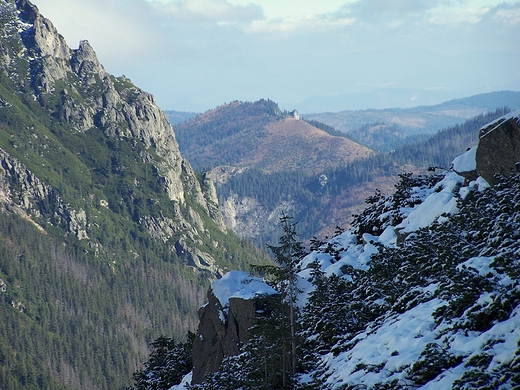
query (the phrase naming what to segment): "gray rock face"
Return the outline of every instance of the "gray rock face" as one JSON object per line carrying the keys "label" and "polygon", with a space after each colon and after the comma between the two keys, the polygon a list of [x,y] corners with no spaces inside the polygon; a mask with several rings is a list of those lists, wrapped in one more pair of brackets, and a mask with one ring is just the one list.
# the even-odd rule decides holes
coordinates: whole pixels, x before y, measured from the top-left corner
{"label": "gray rock face", "polygon": [[[27,1],[18,1],[17,6],[25,26],[21,36],[26,50],[21,55],[30,62],[32,86],[35,96],[44,104],[42,97],[55,91],[56,82],[61,81],[69,85],[70,90],[65,88],[61,93],[64,107],[57,115],[80,131],[86,131],[95,126],[99,126],[108,136],[138,139],[148,147],[153,147],[157,153],[165,161],[153,161],[164,177],[165,189],[173,201],[185,202],[182,180],[196,174],[180,155],[173,131],[166,115],[156,104],[154,97],[136,87],[126,78],[116,78],[106,73],[89,43],[85,40],[81,41],[77,50],[71,50],[51,22],[40,14],[37,8]],[[197,202],[206,207],[200,186],[194,190],[198,193]],[[70,77],[71,73],[78,78]]]}
{"label": "gray rock face", "polygon": [[476,153],[476,157],[477,173],[493,185],[495,181],[493,175],[498,174],[509,175],[512,170],[520,169],[520,109],[503,117],[481,129],[479,135],[479,142]]}
{"label": "gray rock face", "polygon": [[227,314],[210,288],[208,294],[208,303],[199,310],[199,326],[193,348],[193,371],[192,384],[203,383],[206,376],[217,371],[224,357],[238,355],[241,345],[249,339],[250,335],[249,330],[254,323],[257,312],[263,310],[268,300],[277,299],[277,296],[258,297],[250,299],[234,298],[229,298],[229,306]]}
{"label": "gray rock face", "polygon": [[[106,72],[88,41],[82,40],[76,50],[70,49],[51,21],[43,17],[36,6],[25,0],[8,0],[0,3],[1,11],[0,71],[6,74],[20,89],[30,90],[41,107],[53,117],[74,131],[86,133],[95,127],[99,128],[109,137],[140,142],[147,150],[141,154],[142,163],[151,165],[160,177],[160,184],[174,205],[174,215],[143,216],[140,221],[154,238],[166,242],[174,236],[182,241],[182,246],[193,266],[219,274],[211,254],[197,250],[195,243],[201,242],[201,236],[208,237],[203,221],[206,213],[222,231],[226,230],[218,205],[215,188],[209,177],[205,177],[200,182],[191,166],[180,154],[173,130],[165,114],[157,105],[152,95],[136,87],[125,77],[114,77]],[[66,225],[68,230],[82,239],[88,239],[84,227],[89,225],[88,214],[81,210],[67,210],[67,205],[60,205],[55,208],[64,212],[57,220]],[[31,189],[29,181],[19,208],[28,214],[37,212],[37,203],[48,196],[37,188],[54,191],[25,168],[20,168],[20,172],[27,172],[27,177],[40,186]],[[0,183],[6,196],[9,189],[9,175],[15,174],[8,166],[17,166],[3,150],[2,158],[4,183]],[[0,105],[6,107],[11,103],[2,99]],[[12,203],[5,198],[3,204]]]}
{"label": "gray rock face", "polygon": [[70,61],[71,68],[74,73],[79,76],[82,81],[88,84],[92,84],[96,83],[96,76],[102,79],[104,79],[106,75],[105,71],[102,65],[100,64],[94,51],[87,40],[82,40],[79,44],[79,48],[73,51]]}
{"label": "gray rock face", "polygon": [[[30,216],[40,216],[42,212],[48,212],[50,218],[53,224],[57,226],[61,226],[66,231],[73,234],[79,239],[88,239],[86,212],[82,209],[75,210],[68,204],[64,202],[54,189],[43,182],[20,162],[0,148],[0,204],[5,211],[11,212],[20,215],[37,226],[39,230],[44,231],[44,229],[33,220]],[[53,204],[53,210],[46,210],[46,205]]]}

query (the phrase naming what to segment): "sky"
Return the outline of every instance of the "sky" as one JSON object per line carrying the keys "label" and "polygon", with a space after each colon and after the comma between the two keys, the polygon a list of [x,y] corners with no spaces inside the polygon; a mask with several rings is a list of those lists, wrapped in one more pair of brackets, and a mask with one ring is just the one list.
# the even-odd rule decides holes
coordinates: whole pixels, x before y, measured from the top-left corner
{"label": "sky", "polygon": [[[356,98],[376,93],[386,98],[376,104],[392,107],[438,102],[480,93],[502,90],[520,90],[520,1],[478,0],[154,0],[33,0],[43,15],[51,20],[72,48],[77,48],[80,40],[88,39],[106,70],[116,76],[126,75],[139,87],[154,94],[160,107],[166,110],[202,112],[233,100],[254,101],[262,98],[277,101],[284,110],[303,107],[312,112],[312,101],[343,101],[346,109],[354,108]],[[357,99],[366,108],[371,108],[370,99]]]}

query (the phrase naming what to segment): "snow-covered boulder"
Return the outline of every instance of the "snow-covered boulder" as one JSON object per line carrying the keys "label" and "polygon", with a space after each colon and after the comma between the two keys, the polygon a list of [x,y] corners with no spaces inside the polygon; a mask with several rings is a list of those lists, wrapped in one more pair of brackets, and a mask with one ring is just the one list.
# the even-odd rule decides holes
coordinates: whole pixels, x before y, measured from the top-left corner
{"label": "snow-covered boulder", "polygon": [[237,355],[241,344],[249,340],[249,330],[253,324],[257,313],[262,311],[267,301],[277,296],[277,292],[259,278],[249,276],[246,272],[236,271],[231,271],[218,280],[214,281],[208,291],[208,303],[199,309],[199,326],[193,348],[193,373],[192,384],[204,382],[205,376],[217,371],[224,357]]}

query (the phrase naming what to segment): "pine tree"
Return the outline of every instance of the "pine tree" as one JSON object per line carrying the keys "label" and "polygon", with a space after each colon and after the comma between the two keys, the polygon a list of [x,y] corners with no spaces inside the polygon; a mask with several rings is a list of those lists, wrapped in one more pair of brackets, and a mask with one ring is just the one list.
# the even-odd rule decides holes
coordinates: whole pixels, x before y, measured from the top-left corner
{"label": "pine tree", "polygon": [[253,266],[253,268],[261,272],[272,276],[272,283],[274,288],[281,293],[281,314],[279,322],[282,353],[281,371],[282,373],[282,384],[283,388],[288,388],[290,380],[297,373],[297,337],[296,327],[298,314],[295,302],[299,291],[297,287],[297,263],[303,258],[304,254],[302,243],[298,239],[297,233],[295,228],[296,224],[289,222],[291,218],[283,213],[280,219],[283,232],[279,239],[278,245],[267,245],[274,255],[278,266]]}
{"label": "pine tree", "polygon": [[[150,343],[152,350],[148,361],[144,362],[144,369],[134,372],[135,390],[166,390],[181,382],[183,377],[192,370],[192,349],[195,336],[194,332],[188,332],[187,341],[176,344],[173,339],[162,336]],[[127,390],[133,390],[132,387]]]}

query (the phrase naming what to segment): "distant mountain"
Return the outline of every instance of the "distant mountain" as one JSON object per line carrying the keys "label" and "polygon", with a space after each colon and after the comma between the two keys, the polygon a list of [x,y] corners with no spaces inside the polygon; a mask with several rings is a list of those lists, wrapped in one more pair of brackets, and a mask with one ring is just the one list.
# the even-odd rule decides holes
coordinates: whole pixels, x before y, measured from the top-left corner
{"label": "distant mountain", "polygon": [[167,116],[170,123],[174,126],[178,124],[186,121],[196,116],[197,114],[198,113],[180,111],[170,110],[166,110],[164,111]]}
{"label": "distant mountain", "polygon": [[[331,126],[310,118],[295,119],[294,115],[280,109],[274,101],[261,100],[253,103],[234,102],[215,108],[175,127],[179,146],[184,156],[198,169],[209,170],[216,184],[219,203],[227,226],[243,237],[248,237],[261,246],[276,239],[278,217],[283,210],[298,220],[302,238],[307,241],[314,235],[323,236],[332,234],[336,226],[344,226],[350,223],[352,214],[358,213],[364,207],[364,200],[373,194],[376,188],[386,193],[392,191],[399,172],[425,170],[430,166],[446,166],[456,156],[477,142],[478,129],[485,123],[503,114],[502,110],[479,116],[434,135],[427,135],[413,142],[411,137],[406,138],[407,145],[401,147],[398,141],[387,151],[392,153],[375,154],[353,142]],[[447,103],[440,108],[423,108],[439,112],[467,105],[466,110],[479,112],[472,107],[479,100],[475,97],[469,101]],[[364,112],[356,112],[361,122]],[[443,115],[431,113],[432,118]],[[419,115],[424,115],[422,109],[418,108]],[[352,154],[359,149],[363,154]]]}
{"label": "distant mountain", "polygon": [[276,103],[269,100],[262,100],[255,102],[233,102],[216,108],[174,127],[181,152],[196,169],[212,169],[223,166],[231,166],[237,168],[256,168],[271,172],[300,170],[306,172],[318,172],[329,167],[340,166],[359,158],[363,158],[372,154],[370,150],[345,137],[332,135],[300,119],[297,113],[282,112]]}
{"label": "distant mountain", "polygon": [[460,99],[451,100],[440,104],[429,106],[419,106],[403,109],[399,108],[383,109],[378,110],[374,109],[351,111],[327,112],[305,115],[306,118],[322,122],[333,127],[337,130],[348,134],[351,139],[375,150],[389,151],[400,145],[416,141],[434,133],[441,129],[461,123],[470,118],[489,111],[493,111],[499,107],[508,107],[513,110],[520,107],[520,92],[510,91],[501,91],[472,96]]}
{"label": "distant mountain", "polygon": [[[433,166],[448,167],[452,159],[477,143],[479,130],[481,126],[504,114],[505,110],[499,109],[485,115],[480,115],[461,124],[445,129],[425,140],[396,148],[392,153],[380,153],[339,166],[325,169],[319,172],[306,173],[300,170],[269,172],[251,166],[247,168],[219,167],[210,172],[215,179],[219,201],[227,225],[241,236],[250,238],[260,245],[276,240],[278,217],[282,211],[296,218],[302,239],[307,242],[314,236],[323,237],[333,234],[337,226],[348,226],[352,219],[352,214],[357,214],[363,209],[365,199],[373,195],[376,188],[387,194],[393,192],[398,173],[424,171]],[[314,151],[310,149],[306,154],[311,155]]]}
{"label": "distant mountain", "polygon": [[[349,93],[330,96],[318,96],[307,99],[298,103],[292,103],[291,106],[297,107],[299,111],[309,116],[311,113],[332,112],[336,112],[348,110],[380,110],[398,108],[411,108],[421,106],[426,106],[437,105],[450,99],[453,94],[442,91],[432,91],[417,89],[384,88],[368,93]],[[517,94],[520,92],[507,91],[497,92],[474,95],[481,101],[478,103],[489,109],[493,109],[493,106],[498,105],[508,106],[512,103],[506,95],[510,93]],[[518,102],[518,96],[513,98]],[[464,100],[467,98],[462,98],[457,100]],[[501,101],[502,97],[506,99]],[[499,99],[493,102],[495,98]]]}
{"label": "distant mountain", "polygon": [[181,338],[195,325],[197,312],[208,284],[228,269],[245,267],[254,259],[267,259],[264,254],[229,231],[223,222],[213,184],[207,175],[198,174],[180,154],[171,126],[152,95],[141,90],[125,77],[115,77],[106,72],[88,41],[81,41],[78,49],[70,49],[51,21],[43,17],[35,6],[26,0],[2,0],[0,6],[0,389],[121,389],[130,383],[132,374],[149,352],[148,341],[163,334]]}
{"label": "distant mountain", "polygon": [[[282,111],[274,101],[260,100],[256,102],[234,102],[223,105],[175,126],[175,131],[181,152],[196,169],[209,171],[219,191],[219,202],[226,224],[241,236],[252,238],[261,245],[270,239],[277,229],[277,218],[282,209],[297,212],[306,207],[326,181],[326,176],[317,185],[313,182],[324,170],[343,167],[355,160],[368,157],[374,154],[371,150],[356,143],[329,126],[315,121],[300,120],[298,113]],[[309,221],[317,208],[309,206]],[[308,232],[315,227],[308,225]],[[308,184],[312,189],[304,188]]]}

